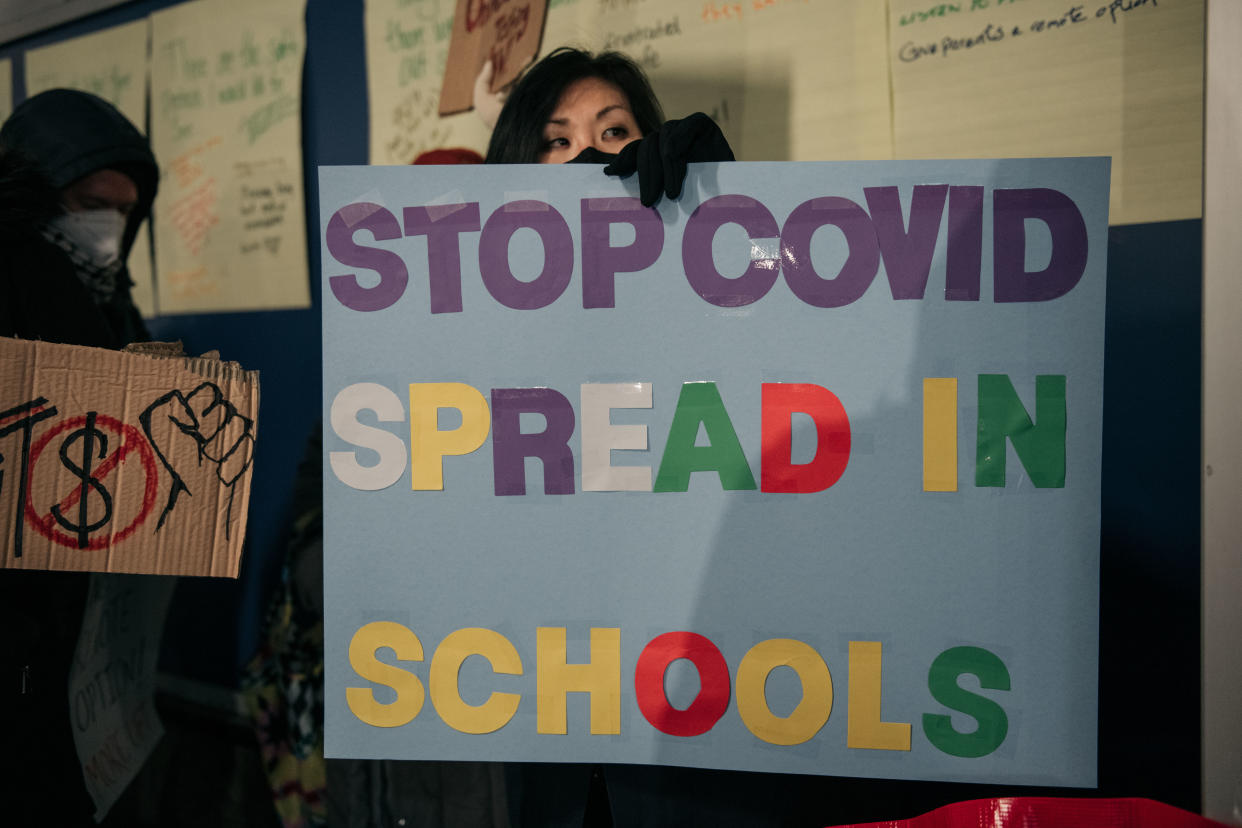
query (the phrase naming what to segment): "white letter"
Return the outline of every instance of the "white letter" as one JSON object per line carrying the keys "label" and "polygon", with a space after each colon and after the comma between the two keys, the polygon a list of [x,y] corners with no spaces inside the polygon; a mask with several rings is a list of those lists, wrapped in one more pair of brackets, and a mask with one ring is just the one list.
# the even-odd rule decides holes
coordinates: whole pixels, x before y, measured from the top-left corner
{"label": "white letter", "polygon": [[644,424],[612,425],[610,417],[611,408],[652,408],[652,389],[650,383],[616,383],[612,384],[585,384],[581,385],[582,471],[582,491],[652,491],[651,466],[632,466],[612,467],[611,462],[611,451],[615,449],[644,450],[648,449],[647,428]]}
{"label": "white letter", "polygon": [[400,398],[388,388],[375,383],[356,383],[341,390],[334,399],[330,413],[331,426],[339,438],[347,442],[377,452],[381,458],[376,465],[368,467],[358,464],[354,451],[334,451],[329,453],[330,466],[340,481],[352,488],[369,491],[379,490],[392,485],[400,479],[406,469],[406,446],[400,437],[384,429],[362,424],[356,418],[361,409],[373,409],[379,422],[400,422],[405,420],[405,411]]}

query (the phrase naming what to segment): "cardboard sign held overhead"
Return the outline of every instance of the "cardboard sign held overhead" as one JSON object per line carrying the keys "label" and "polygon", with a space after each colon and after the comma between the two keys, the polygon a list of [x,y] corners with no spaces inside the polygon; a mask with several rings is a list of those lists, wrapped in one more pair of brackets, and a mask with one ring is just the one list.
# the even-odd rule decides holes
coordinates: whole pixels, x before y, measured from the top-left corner
{"label": "cardboard sign held overhead", "polygon": [[258,405],[258,373],[210,358],[187,358],[164,347],[136,353],[0,338],[0,567],[9,568],[237,577],[246,523]]}
{"label": "cardboard sign held overhead", "polygon": [[473,106],[473,86],[483,65],[490,59],[493,66],[493,75],[489,91],[493,93],[505,87],[517,77],[523,67],[537,55],[546,18],[547,0],[457,0],[452,33],[439,104],[439,114],[443,116],[470,110]]}

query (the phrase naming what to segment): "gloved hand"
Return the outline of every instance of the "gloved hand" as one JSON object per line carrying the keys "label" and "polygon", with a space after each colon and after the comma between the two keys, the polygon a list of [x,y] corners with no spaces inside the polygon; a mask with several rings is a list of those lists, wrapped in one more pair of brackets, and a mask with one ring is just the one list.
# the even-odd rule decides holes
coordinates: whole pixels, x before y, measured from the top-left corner
{"label": "gloved hand", "polygon": [[667,121],[657,130],[625,146],[614,161],[603,170],[607,174],[624,178],[637,171],[639,178],[640,200],[644,206],[653,206],[659,199],[662,191],[669,199],[680,197],[688,163],[714,161],[734,161],[734,155],[719,127],[704,113],[698,112],[683,119]]}

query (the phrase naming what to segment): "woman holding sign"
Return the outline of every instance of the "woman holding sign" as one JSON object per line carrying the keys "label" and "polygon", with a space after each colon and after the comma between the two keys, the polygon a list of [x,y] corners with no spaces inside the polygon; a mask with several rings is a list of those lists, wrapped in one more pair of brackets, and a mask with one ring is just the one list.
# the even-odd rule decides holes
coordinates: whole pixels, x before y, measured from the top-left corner
{"label": "woman holding sign", "polygon": [[734,161],[734,155],[716,123],[700,112],[683,119],[667,121],[644,73],[632,60],[614,51],[597,54],[562,46],[532,66],[517,83],[501,111],[489,144],[485,163],[603,163],[605,174],[623,177],[638,173],[641,202],[647,207],[656,204],[662,193],[670,199],[679,198],[689,162]]}
{"label": "woman holding sign", "polygon": [[[536,63],[518,80],[499,115],[488,148],[486,163],[600,163],[606,174],[624,178],[637,172],[642,205],[652,207],[663,195],[672,200],[680,197],[688,163],[736,160],[719,127],[703,112],[668,122],[644,72],[626,56],[611,51],[596,55],[563,46]],[[657,766],[511,764],[508,770],[508,794],[513,825],[571,826],[613,822],[618,825],[678,825],[696,821],[718,825],[761,825],[774,818],[771,798],[788,794],[782,777]]]}

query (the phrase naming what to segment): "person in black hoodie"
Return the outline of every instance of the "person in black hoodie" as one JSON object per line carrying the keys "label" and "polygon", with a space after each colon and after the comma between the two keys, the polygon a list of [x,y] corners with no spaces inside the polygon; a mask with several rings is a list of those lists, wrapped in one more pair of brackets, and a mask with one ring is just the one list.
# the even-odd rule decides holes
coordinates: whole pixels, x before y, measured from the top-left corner
{"label": "person in black hoodie", "polygon": [[[141,222],[149,215],[157,187],[158,168],[146,138],[113,106],[89,93],[60,89],[39,94],[19,105],[0,129],[0,336],[110,348],[149,338],[130,294],[130,279],[125,263]],[[90,825],[94,809],[83,782],[71,731],[68,678],[81,625],[88,584],[87,573],[25,571],[0,569],[0,791],[0,825]]]}
{"label": "person in black hoodie", "polygon": [[0,264],[0,335],[111,348],[148,338],[146,329],[130,295],[130,278],[125,263],[141,223],[148,217],[157,190],[158,168],[146,138],[112,105],[89,93],[57,88],[37,95],[20,104],[0,129],[0,244],[5,253]]}

